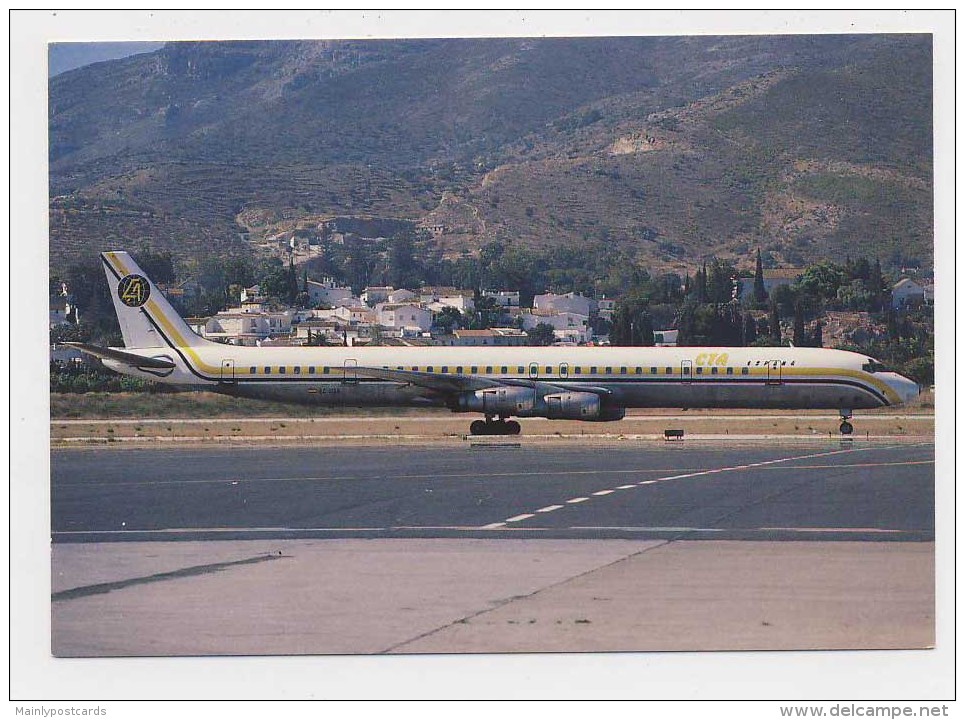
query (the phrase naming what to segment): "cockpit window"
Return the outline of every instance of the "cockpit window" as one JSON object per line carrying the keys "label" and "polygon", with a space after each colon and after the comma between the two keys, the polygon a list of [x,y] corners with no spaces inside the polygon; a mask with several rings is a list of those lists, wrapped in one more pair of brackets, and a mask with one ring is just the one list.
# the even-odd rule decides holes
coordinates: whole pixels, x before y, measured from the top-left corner
{"label": "cockpit window", "polygon": [[870,373],[883,372],[893,372],[890,368],[883,364],[871,358],[868,358],[868,362],[862,365],[863,370]]}

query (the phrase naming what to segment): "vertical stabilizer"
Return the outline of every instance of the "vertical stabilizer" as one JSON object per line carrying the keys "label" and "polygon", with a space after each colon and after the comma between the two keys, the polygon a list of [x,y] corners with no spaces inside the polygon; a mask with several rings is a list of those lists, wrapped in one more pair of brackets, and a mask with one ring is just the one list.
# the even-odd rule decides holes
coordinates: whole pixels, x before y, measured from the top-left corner
{"label": "vertical stabilizer", "polygon": [[142,270],[138,266],[127,252],[118,251],[101,253],[111,295],[126,348],[193,347],[209,344],[208,342],[193,332]]}

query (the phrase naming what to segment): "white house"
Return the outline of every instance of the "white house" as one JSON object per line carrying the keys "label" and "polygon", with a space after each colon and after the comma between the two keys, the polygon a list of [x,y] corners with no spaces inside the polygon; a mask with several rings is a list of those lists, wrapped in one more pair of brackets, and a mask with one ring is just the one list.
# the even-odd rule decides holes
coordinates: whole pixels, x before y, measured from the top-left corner
{"label": "white house", "polygon": [[348,307],[346,306],[339,306],[332,311],[332,316],[346,323],[354,325],[365,323],[373,323],[377,321],[376,312],[370,308],[363,306]]}
{"label": "white house", "polygon": [[343,303],[347,300],[353,299],[351,288],[338,286],[332,278],[324,278],[321,282],[309,280],[307,283],[308,294],[313,305],[325,304],[333,307]]}
{"label": "white house", "polygon": [[373,286],[371,287],[366,287],[361,294],[361,298],[363,302],[371,307],[375,307],[376,305],[387,301],[390,293],[394,292],[394,288],[389,286]]}
{"label": "white house", "polygon": [[589,316],[583,314],[568,312],[557,312],[535,309],[529,312],[523,312],[521,316],[524,330],[530,330],[541,324],[547,324],[554,328],[554,335],[559,331],[558,337],[562,340],[579,343],[588,342],[592,336],[592,330],[589,326]]}
{"label": "white house", "polygon": [[596,310],[594,301],[578,293],[571,292],[563,295],[559,295],[551,293],[534,296],[534,309],[539,310],[565,312],[588,316],[592,310]]}
{"label": "white house", "polygon": [[260,341],[284,335],[289,335],[291,331],[291,316],[284,312],[251,312],[236,308],[220,312],[206,320],[203,330],[203,336],[208,339],[240,345],[255,345]]}
{"label": "white house", "polygon": [[404,328],[418,328],[423,332],[428,331],[432,324],[432,313],[421,305],[409,303],[404,304],[384,303],[376,307],[378,324],[386,328],[400,330]]}
{"label": "white house", "polygon": [[655,346],[664,347],[673,347],[677,346],[678,330],[675,329],[669,330],[654,330],[654,342]]}
{"label": "white house", "polygon": [[612,316],[615,306],[615,301],[611,299],[602,298],[597,300],[597,308],[600,316],[605,319],[609,320]]}
{"label": "white house", "polygon": [[419,297],[415,292],[403,288],[394,290],[388,294],[386,301],[389,303],[398,304],[406,303]]}
{"label": "white house", "polygon": [[896,309],[910,305],[917,305],[923,303],[925,298],[924,288],[913,280],[906,278],[901,280],[892,287],[892,307]]}
{"label": "white house", "polygon": [[505,308],[516,307],[520,307],[520,293],[517,291],[484,291],[483,296],[495,299],[498,306]]}

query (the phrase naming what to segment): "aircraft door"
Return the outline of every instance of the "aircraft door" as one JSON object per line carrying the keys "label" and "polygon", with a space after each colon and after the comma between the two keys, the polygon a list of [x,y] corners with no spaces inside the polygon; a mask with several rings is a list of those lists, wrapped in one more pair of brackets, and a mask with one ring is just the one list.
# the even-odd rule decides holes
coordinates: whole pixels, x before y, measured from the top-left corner
{"label": "aircraft door", "polygon": [[343,377],[342,382],[346,385],[358,385],[357,365],[358,366],[357,360],[353,359],[345,359],[343,367]]}
{"label": "aircraft door", "polygon": [[680,374],[681,372],[681,378],[683,382],[691,382],[693,374],[693,362],[690,360],[682,360],[681,363]]}
{"label": "aircraft door", "polygon": [[539,374],[539,367],[538,363],[530,363],[529,368],[529,377],[534,380],[538,378]]}
{"label": "aircraft door", "polygon": [[782,368],[780,359],[767,362],[767,369],[766,384],[771,385],[778,385],[782,384]]}
{"label": "aircraft door", "polygon": [[221,374],[220,381],[223,383],[235,383],[235,361],[232,359],[223,359],[221,365]]}
{"label": "aircraft door", "polygon": [[569,367],[567,363],[561,363],[559,366],[559,377],[562,379],[568,378],[569,372]]}

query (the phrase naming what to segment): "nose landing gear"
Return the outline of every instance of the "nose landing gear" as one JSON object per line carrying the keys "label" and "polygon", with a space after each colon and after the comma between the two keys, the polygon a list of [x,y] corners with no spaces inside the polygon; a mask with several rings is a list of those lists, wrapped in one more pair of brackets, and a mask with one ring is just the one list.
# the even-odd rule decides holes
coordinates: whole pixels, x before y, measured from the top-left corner
{"label": "nose landing gear", "polygon": [[497,420],[488,419],[486,420],[475,420],[470,424],[470,435],[518,435],[521,431],[521,426],[517,421],[501,419]]}
{"label": "nose landing gear", "polygon": [[851,410],[843,409],[840,412],[841,422],[839,428],[840,435],[849,436],[855,431],[853,425],[848,420],[852,418],[853,414]]}

